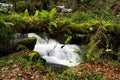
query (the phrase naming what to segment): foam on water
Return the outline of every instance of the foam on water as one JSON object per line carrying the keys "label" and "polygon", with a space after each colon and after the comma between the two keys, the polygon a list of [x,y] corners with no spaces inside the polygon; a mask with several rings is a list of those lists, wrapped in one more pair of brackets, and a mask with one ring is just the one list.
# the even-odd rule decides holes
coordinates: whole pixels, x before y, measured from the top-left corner
{"label": "foam on water", "polygon": [[46,39],[42,38],[36,34],[34,33],[30,33],[29,32],[28,37],[33,37],[37,38],[37,40],[36,44],[34,48],[34,52],[35,51],[39,52],[42,58],[46,59],[47,62],[50,63],[58,64],[67,66],[71,67],[72,66],[78,65],[80,62],[80,58],[78,54],[76,52],[75,54],[75,49],[80,50],[80,48],[76,45],[72,45],[68,44],[66,45],[62,48],[60,47],[64,45],[65,44],[60,44],[60,43],[52,39],[49,39],[49,41],[46,37]]}

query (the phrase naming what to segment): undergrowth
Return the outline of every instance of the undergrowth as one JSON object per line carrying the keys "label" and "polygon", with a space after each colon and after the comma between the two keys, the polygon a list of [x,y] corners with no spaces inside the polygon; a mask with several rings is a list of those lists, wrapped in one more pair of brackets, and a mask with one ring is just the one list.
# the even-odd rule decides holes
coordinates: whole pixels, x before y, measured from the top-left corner
{"label": "undergrowth", "polygon": [[31,56],[29,59],[28,55],[31,53],[28,54],[27,52],[24,52],[18,55],[13,55],[15,54],[10,55],[0,58],[0,70],[1,76],[0,74],[0,79],[13,79],[11,78],[17,79],[19,80],[23,78],[26,79],[37,79],[37,80],[41,79],[39,80],[43,79],[44,76],[45,80],[80,80],[78,79],[84,80],[88,79],[93,80],[103,80],[103,79],[105,80],[103,75],[101,74],[95,74],[95,75],[90,73],[89,71],[85,71],[78,74],[75,73],[73,69],[72,71],[72,68],[67,68],[62,71],[63,72],[57,73],[57,71],[52,71],[52,68],[44,65],[41,61],[41,59],[39,59],[35,60],[35,61],[31,59]]}

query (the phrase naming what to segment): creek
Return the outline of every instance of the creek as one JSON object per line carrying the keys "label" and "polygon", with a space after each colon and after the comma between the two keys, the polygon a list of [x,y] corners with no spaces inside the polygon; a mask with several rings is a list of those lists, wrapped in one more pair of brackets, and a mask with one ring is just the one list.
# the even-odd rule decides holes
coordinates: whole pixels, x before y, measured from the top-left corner
{"label": "creek", "polygon": [[36,51],[39,52],[40,56],[45,59],[47,63],[58,64],[58,65],[62,65],[70,67],[78,65],[81,61],[81,59],[79,55],[78,54],[77,52],[76,54],[76,50],[80,50],[80,47],[74,44],[66,44],[64,47],[64,44],[60,44],[60,43],[53,39],[50,39],[44,36],[44,38],[43,38],[38,35],[34,33],[28,33],[28,37],[35,37],[37,39],[36,43],[34,47],[34,50],[32,51]]}

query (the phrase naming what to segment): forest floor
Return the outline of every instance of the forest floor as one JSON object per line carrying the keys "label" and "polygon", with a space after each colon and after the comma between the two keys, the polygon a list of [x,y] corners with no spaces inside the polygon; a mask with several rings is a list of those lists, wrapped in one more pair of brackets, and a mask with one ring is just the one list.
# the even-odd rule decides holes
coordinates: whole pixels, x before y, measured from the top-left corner
{"label": "forest floor", "polygon": [[76,72],[76,74],[84,71],[87,70],[92,74],[94,75],[95,74],[103,74],[106,78],[108,80],[120,80],[120,63],[119,65],[115,63],[110,61],[105,61],[107,62],[103,65],[101,65],[90,63],[83,63],[82,66],[76,66],[72,69]]}
{"label": "forest floor", "polygon": [[[0,66],[0,75],[0,80],[57,80],[54,78],[55,76],[55,74],[54,74],[48,69],[42,65],[41,66],[39,62],[37,62],[35,63],[24,60],[26,59],[19,58],[20,54],[22,52],[18,52],[18,53],[11,54],[8,59],[4,58],[0,59],[0,65],[1,65],[2,62],[2,66]],[[79,75],[81,72],[88,71],[92,74],[94,75],[95,74],[103,74],[106,78],[108,80],[120,80],[120,63],[118,63],[106,60],[104,63],[104,65],[100,65],[91,63],[90,62],[86,62],[74,67],[70,67],[72,68],[70,69],[74,71],[74,75],[78,76],[79,78]],[[9,59],[13,57],[17,57],[15,59],[11,59],[11,60]],[[61,74],[63,73],[58,74],[60,75],[64,76],[66,76]],[[63,79],[60,80],[67,80],[63,78]],[[71,79],[66,79],[69,80],[73,80]],[[49,77],[49,79],[46,78]],[[60,79],[56,79],[58,80]],[[83,78],[82,80],[84,80]],[[3,60],[4,59],[6,60]]]}

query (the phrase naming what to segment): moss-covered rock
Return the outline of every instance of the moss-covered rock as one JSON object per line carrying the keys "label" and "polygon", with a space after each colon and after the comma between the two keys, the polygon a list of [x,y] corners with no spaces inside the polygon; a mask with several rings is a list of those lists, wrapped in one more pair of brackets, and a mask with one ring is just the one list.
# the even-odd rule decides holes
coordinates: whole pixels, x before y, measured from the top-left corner
{"label": "moss-covered rock", "polygon": [[22,45],[18,45],[17,50],[21,50],[28,49],[26,46]]}
{"label": "moss-covered rock", "polygon": [[26,49],[33,50],[36,43],[36,38],[32,37],[33,38],[26,38],[18,40],[16,40],[13,42],[11,42],[11,46],[9,46],[9,48],[6,52],[7,54],[11,53],[22,50]]}
{"label": "moss-covered rock", "polygon": [[19,40],[15,42],[15,46],[17,46],[17,47],[21,45],[25,46],[26,47],[31,50],[35,49],[34,48],[35,43],[36,45],[36,38],[32,37],[33,38],[27,38]]}
{"label": "moss-covered rock", "polygon": [[28,59],[33,61],[37,61],[40,60],[42,64],[45,64],[46,62],[46,60],[42,58],[38,52],[32,51],[32,52],[28,54]]}

